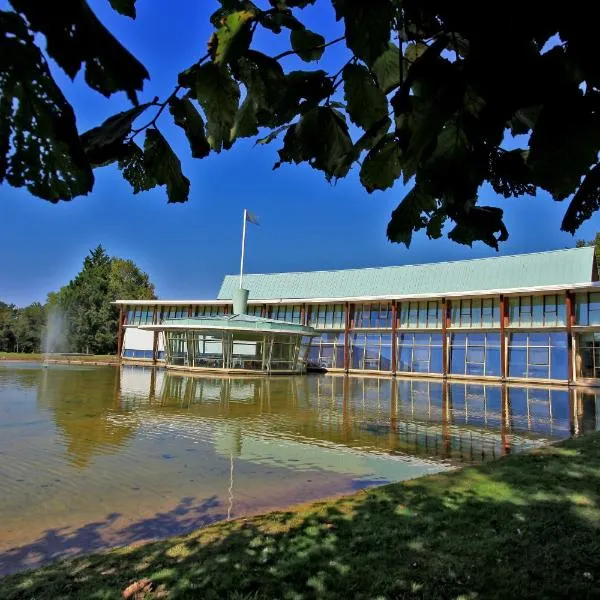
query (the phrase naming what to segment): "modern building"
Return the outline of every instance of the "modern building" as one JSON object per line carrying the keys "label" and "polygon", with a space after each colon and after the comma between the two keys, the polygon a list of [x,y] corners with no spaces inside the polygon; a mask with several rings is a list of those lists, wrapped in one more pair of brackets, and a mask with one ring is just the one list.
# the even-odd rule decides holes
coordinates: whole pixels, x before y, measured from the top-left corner
{"label": "modern building", "polygon": [[[327,271],[244,275],[244,287],[249,290],[248,315],[310,327],[316,331],[307,354],[309,368],[346,372],[512,381],[600,385],[600,285],[593,247],[500,257],[416,265]],[[225,276],[216,300],[196,300],[116,301],[120,309],[118,348],[123,361],[159,363],[165,360],[165,333],[159,325],[185,319],[231,315],[238,276]]]}

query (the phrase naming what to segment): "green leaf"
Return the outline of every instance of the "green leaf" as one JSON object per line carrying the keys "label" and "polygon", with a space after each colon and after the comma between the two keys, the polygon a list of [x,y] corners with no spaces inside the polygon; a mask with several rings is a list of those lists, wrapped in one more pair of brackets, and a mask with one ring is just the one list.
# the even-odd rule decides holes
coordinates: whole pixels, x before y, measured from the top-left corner
{"label": "green leaf", "polygon": [[337,111],[328,107],[317,107],[306,113],[297,124],[290,126],[284,138],[284,147],[279,150],[280,162],[276,163],[274,168],[278,168],[282,162],[291,162],[295,163],[308,162],[312,168],[323,171],[328,179],[342,177],[347,174],[349,167],[345,161],[346,156],[352,149],[352,143],[344,117]]}
{"label": "green leaf", "polygon": [[429,213],[436,210],[437,206],[436,200],[421,186],[415,185],[405,196],[396,209],[392,212],[391,219],[387,227],[387,236],[390,241],[397,243],[404,243],[408,249],[412,240],[413,231],[417,231],[426,226],[427,221],[423,216],[424,213]]}
{"label": "green leaf", "polygon": [[258,133],[258,119],[257,119],[255,103],[253,99],[250,95],[247,95],[236,114],[233,126],[231,132],[231,139],[232,141],[238,138],[252,137]]}
{"label": "green leaf", "polygon": [[[580,184],[582,178],[597,161],[600,144],[600,118],[598,111],[600,101],[591,96],[585,96],[576,86],[565,90],[557,90],[553,97],[543,106],[530,139],[530,151],[527,163],[533,171],[533,182],[548,191],[557,200],[564,199],[576,191]],[[567,153],[565,149],[565,142],[569,140]]]}
{"label": "green leaf", "polygon": [[561,230],[574,234],[575,232],[586,220],[591,218],[600,208],[600,165],[596,164],[585,177],[581,185],[571,201],[563,219],[561,226]]}
{"label": "green leaf", "polygon": [[181,98],[174,96],[169,103],[169,110],[173,117],[175,124],[183,129],[189,142],[193,158],[205,158],[210,152],[210,146],[206,138],[205,131],[204,122],[201,116],[192,103],[187,97]]}
{"label": "green leaf", "polygon": [[428,47],[426,44],[419,42],[415,43],[409,43],[406,47],[404,51],[404,57],[408,62],[410,64],[415,63],[426,52]]}
{"label": "green leaf", "polygon": [[290,35],[291,45],[293,49],[302,60],[306,62],[317,61],[322,57],[324,50],[325,38],[319,34],[317,34],[307,29],[298,29],[292,30]]}
{"label": "green leaf", "polygon": [[168,202],[173,203],[187,202],[189,194],[190,182],[182,173],[180,161],[158,129],[149,129],[146,134],[144,149],[144,170],[160,185],[165,185],[167,190]]}
{"label": "green leaf", "polygon": [[508,238],[508,232],[503,222],[503,211],[496,207],[485,206],[481,207],[473,206],[468,210],[453,217],[456,222],[456,226],[449,232],[448,237],[455,242],[471,246],[476,241],[482,241],[491,247],[498,249],[498,242],[506,241]]}
{"label": "green leaf", "polygon": [[54,3],[35,0],[10,0],[11,5],[20,13],[26,17],[31,29],[46,36],[46,51],[73,80],[84,63],[85,67],[85,80],[88,86],[107,97],[118,91],[125,91],[132,102],[137,104],[137,91],[142,90],[144,80],[150,78],[147,70],[101,23],[86,2],[72,0],[58,10]]}
{"label": "green leaf", "polygon": [[256,141],[256,145],[265,145],[270,143],[276,139],[279,135],[281,133],[290,127],[286,125],[280,127],[276,129],[266,136]]}
{"label": "green leaf", "polygon": [[402,164],[402,153],[399,147],[398,143],[393,134],[387,134],[380,141],[369,153],[366,157],[362,165],[360,172],[360,181],[369,194],[376,190],[384,190],[392,187],[395,182],[400,175]]}
{"label": "green leaf", "polygon": [[392,24],[396,9],[390,0],[370,0],[366,1],[346,0],[332,0],[336,11],[337,21],[343,18],[345,25],[346,42],[349,49],[359,58],[363,60],[370,66],[388,49]]}
{"label": "green leaf", "polygon": [[113,9],[122,15],[127,16],[133,19],[137,18],[136,17],[136,11],[135,4],[136,0],[109,0],[111,5]]}
{"label": "green leaf", "polygon": [[[372,66],[372,70],[376,76],[378,84],[381,89],[386,94],[400,85],[401,74],[400,70],[401,56],[398,46],[390,42],[387,49],[376,59]],[[408,69],[408,65],[404,64],[403,76],[405,79]]]}
{"label": "green leaf", "polygon": [[54,202],[86,194],[93,188],[94,177],[76,128],[75,116],[71,107],[54,81],[48,68],[46,60],[37,47],[22,18],[14,13],[0,11],[0,183],[4,180],[13,187],[26,187],[33,195]]}
{"label": "green leaf", "polygon": [[252,36],[251,31],[251,24],[257,13],[251,10],[243,10],[228,14],[222,20],[222,24],[214,34],[215,43],[211,44],[213,62],[220,65],[232,62],[236,60],[247,50],[250,44]]}
{"label": "green leaf", "polygon": [[204,111],[207,118],[207,137],[211,148],[219,153],[223,147],[228,148],[231,142],[231,134],[240,98],[240,87],[227,70],[212,63],[205,63],[204,65],[192,67],[179,75],[179,84],[190,89],[190,93],[200,104]]}
{"label": "green leaf", "polygon": [[292,71],[286,75],[283,87],[284,92],[276,110],[274,126],[282,125],[289,122],[298,114],[304,114],[316,108],[322,101],[333,93],[333,82],[322,69],[316,71]]}
{"label": "green leaf", "polygon": [[152,173],[147,170],[144,158],[144,152],[132,141],[125,144],[125,151],[118,161],[118,165],[125,180],[129,182],[133,188],[133,193],[136,194],[142,191],[146,191],[156,187],[158,183]]}
{"label": "green leaf", "polygon": [[150,105],[147,103],[116,114],[108,118],[99,126],[87,131],[80,137],[90,164],[95,167],[109,164],[119,159],[123,150],[123,143],[125,139],[131,132],[133,123]]}
{"label": "green leaf", "polygon": [[345,95],[347,111],[352,122],[366,130],[379,121],[387,116],[388,104],[386,96],[375,84],[369,72],[365,67],[354,64],[348,64],[343,71],[343,77],[345,85]]}

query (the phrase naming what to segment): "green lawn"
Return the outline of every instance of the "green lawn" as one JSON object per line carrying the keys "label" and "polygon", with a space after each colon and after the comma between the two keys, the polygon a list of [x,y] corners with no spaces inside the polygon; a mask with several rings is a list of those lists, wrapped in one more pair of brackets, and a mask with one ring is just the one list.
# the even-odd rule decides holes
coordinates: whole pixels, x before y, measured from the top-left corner
{"label": "green lawn", "polygon": [[[117,362],[117,355],[93,355],[55,354],[50,356],[51,360],[71,361],[94,362]],[[4,352],[0,352],[0,360],[31,361],[41,361],[45,359],[46,355],[39,353],[26,353]]]}
{"label": "green lawn", "polygon": [[596,598],[600,597],[600,434],[523,455],[515,455],[486,465],[390,485],[343,498],[252,518],[214,525],[193,534],[133,548],[124,548],[8,577],[0,582],[0,597],[4,600],[44,598],[117,599],[131,582],[148,577],[155,590],[138,598],[250,599],[271,598],[410,598],[437,599]]}

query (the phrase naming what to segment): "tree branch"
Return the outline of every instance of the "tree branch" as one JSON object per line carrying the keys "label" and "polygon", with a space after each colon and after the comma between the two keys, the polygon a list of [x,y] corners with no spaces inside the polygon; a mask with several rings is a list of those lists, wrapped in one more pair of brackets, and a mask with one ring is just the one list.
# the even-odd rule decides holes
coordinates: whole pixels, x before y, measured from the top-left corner
{"label": "tree branch", "polygon": [[[312,48],[307,48],[301,51],[308,51],[320,49],[324,49],[325,48],[341,41],[345,39],[345,35],[340,37],[327,43],[318,45]],[[274,60],[278,60],[291,55],[298,54],[298,52],[294,50],[288,50],[278,55],[274,56]]]}

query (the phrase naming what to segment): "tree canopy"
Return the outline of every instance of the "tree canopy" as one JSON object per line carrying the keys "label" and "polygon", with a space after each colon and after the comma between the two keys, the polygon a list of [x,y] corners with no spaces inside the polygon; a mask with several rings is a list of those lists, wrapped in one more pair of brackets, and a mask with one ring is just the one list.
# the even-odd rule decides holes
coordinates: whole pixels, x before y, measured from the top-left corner
{"label": "tree canopy", "polygon": [[[50,201],[68,200],[93,190],[94,169],[115,162],[135,193],[164,185],[169,202],[187,202],[190,185],[179,160],[160,127],[169,118],[186,133],[192,157],[201,158],[231,148],[239,138],[256,137],[264,145],[280,138],[276,168],[285,163],[307,163],[331,181],[345,177],[356,163],[362,184],[368,193],[391,188],[398,179],[411,186],[392,214],[386,233],[391,241],[410,244],[413,232],[421,230],[438,239],[450,221],[449,238],[468,245],[479,239],[494,248],[508,236],[501,209],[480,203],[486,195],[523,196],[546,190],[556,201],[567,201],[562,229],[572,233],[600,207],[600,67],[594,3],[575,0],[566,7],[538,0],[473,3],[426,0],[220,0],[220,8],[209,17],[215,31],[207,42],[207,52],[174,79],[174,87],[161,98],[139,100],[148,71],[100,22],[85,0],[63,0],[59,11],[53,3],[30,0],[9,0],[12,10],[0,11],[0,180]],[[107,97],[125,91],[132,105],[87,132],[77,131],[75,114],[48,66],[49,57],[72,79],[83,69],[86,85]],[[307,5],[333,7],[337,20],[343,23],[344,36],[330,40],[306,28],[301,19]],[[255,49],[258,29],[289,38],[289,50],[272,56]],[[348,51],[344,63],[329,73],[316,64],[332,44],[344,44]],[[136,0],[109,0],[113,8],[127,18],[136,18]],[[286,58],[294,54],[307,65],[302,70],[285,70]]]}

